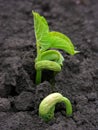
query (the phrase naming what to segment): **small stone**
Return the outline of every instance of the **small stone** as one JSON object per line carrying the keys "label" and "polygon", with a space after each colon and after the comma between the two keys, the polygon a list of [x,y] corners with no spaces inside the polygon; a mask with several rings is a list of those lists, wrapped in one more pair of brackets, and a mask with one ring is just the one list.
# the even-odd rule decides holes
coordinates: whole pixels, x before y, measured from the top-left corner
{"label": "small stone", "polygon": [[87,104],[88,100],[84,95],[80,95],[82,96],[77,96],[76,99],[76,103],[82,105],[83,105]]}
{"label": "small stone", "polygon": [[15,103],[15,106],[17,110],[24,110],[22,111],[28,110],[32,108],[33,110],[34,104],[34,97],[33,93],[29,92],[23,92],[18,96],[17,96],[14,103]]}
{"label": "small stone", "polygon": [[4,112],[10,110],[11,105],[10,107],[10,101],[8,99],[4,98],[0,98],[0,112]]}
{"label": "small stone", "polygon": [[91,94],[90,92],[87,96],[89,101],[95,101],[97,97],[97,94],[93,92]]}

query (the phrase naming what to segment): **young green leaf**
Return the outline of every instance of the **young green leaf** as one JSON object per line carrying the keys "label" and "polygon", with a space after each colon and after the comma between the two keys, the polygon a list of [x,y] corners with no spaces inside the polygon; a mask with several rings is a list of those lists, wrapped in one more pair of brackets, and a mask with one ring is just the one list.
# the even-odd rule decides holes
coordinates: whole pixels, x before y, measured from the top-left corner
{"label": "young green leaf", "polygon": [[41,52],[45,51],[49,49],[51,49],[51,41],[49,41],[49,37],[50,39],[49,34],[49,33],[45,35],[40,39],[40,42]]}
{"label": "young green leaf", "polygon": [[[49,33],[43,37],[42,38],[40,42],[42,47],[46,49],[46,50],[50,48],[62,49],[63,50],[72,55],[74,55],[76,53],[74,49],[74,47],[72,43],[68,37],[67,36],[63,36],[65,35],[57,32],[51,32]],[[48,44],[47,49],[45,45],[45,44]]]}
{"label": "young green leaf", "polygon": [[71,116],[72,114],[72,106],[70,100],[68,98],[64,97],[59,93],[53,93],[49,95],[45,98],[44,98],[40,104],[39,109],[39,116],[43,118],[46,122],[50,121],[54,116],[55,105],[58,103],[63,102],[65,104],[66,108],[66,114],[67,116]]}
{"label": "young green leaf", "polygon": [[[67,46],[68,46],[68,47],[68,50],[66,50],[67,49],[67,48],[67,47],[64,47],[66,48],[65,50],[65,51],[68,51],[68,53],[73,55],[73,54],[75,50],[74,51],[74,46],[71,41],[67,36],[62,33],[54,31],[53,31],[49,33],[51,34],[49,35],[54,36],[60,38],[66,41],[65,42],[66,45]],[[61,42],[61,44],[62,44],[62,43]]]}
{"label": "young green leaf", "polygon": [[36,39],[38,42],[42,39],[41,38],[49,32],[49,28],[48,24],[46,20],[43,16],[41,16],[37,13],[33,11],[32,10],[32,14],[34,15],[34,26]]}

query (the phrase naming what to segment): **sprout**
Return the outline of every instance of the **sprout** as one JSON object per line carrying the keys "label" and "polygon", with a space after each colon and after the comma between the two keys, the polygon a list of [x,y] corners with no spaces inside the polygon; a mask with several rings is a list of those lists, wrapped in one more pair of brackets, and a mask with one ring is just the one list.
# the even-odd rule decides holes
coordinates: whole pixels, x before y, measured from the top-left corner
{"label": "sprout", "polygon": [[75,51],[74,46],[69,38],[65,35],[59,32],[51,31],[50,32],[48,24],[46,20],[43,16],[41,16],[37,13],[32,11],[32,13],[34,17],[34,26],[36,41],[37,52],[37,56],[35,60],[36,77],[36,84],[39,84],[41,81],[42,70],[45,69],[46,69],[58,72],[61,71],[61,66],[63,66],[63,63],[64,59],[62,55],[59,51],[55,50],[48,50],[50,49],[54,49],[52,48],[64,50],[66,52],[71,55],[73,55],[79,52],[77,51]]}
{"label": "sprout", "polygon": [[43,99],[39,106],[39,115],[42,119],[43,117],[43,121],[44,120],[47,122],[51,120],[51,118],[52,120],[54,116],[55,106],[56,104],[62,102],[66,105],[66,114],[67,116],[71,116],[72,114],[72,107],[71,103],[68,98],[64,97],[59,93],[53,93],[49,95]]}

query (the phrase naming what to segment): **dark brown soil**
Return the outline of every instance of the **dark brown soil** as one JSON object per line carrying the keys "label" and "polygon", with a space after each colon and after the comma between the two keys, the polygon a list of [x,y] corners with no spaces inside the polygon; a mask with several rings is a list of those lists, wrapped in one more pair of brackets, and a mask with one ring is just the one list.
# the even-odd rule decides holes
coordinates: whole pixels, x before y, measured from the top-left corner
{"label": "dark brown soil", "polygon": [[[98,66],[98,0],[0,0],[0,130],[98,130]],[[61,72],[55,76],[54,82],[52,79],[52,73],[48,72],[43,72],[43,81],[40,85],[35,85],[35,78],[34,59],[36,56],[35,38],[34,33],[33,18],[31,12],[33,10],[38,12],[42,15],[45,16],[48,21],[51,30],[59,31],[65,34],[70,37],[74,44],[80,52],[80,53],[74,56],[70,56],[63,52],[65,60],[64,65]],[[71,100],[73,107],[73,113],[72,117],[66,117],[65,112],[65,107],[61,104],[57,104],[55,112],[55,118],[51,121],[49,123],[45,123],[38,115],[38,107],[41,100],[46,96],[53,92],[57,92],[61,93],[65,96]]]}

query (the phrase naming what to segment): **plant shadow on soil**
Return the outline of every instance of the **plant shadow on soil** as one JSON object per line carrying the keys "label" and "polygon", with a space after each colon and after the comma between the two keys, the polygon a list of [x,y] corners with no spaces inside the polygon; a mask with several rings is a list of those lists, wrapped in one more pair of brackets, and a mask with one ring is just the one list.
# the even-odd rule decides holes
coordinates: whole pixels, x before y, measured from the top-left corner
{"label": "plant shadow on soil", "polygon": [[[56,0],[56,2],[53,0],[41,1],[43,0],[18,0],[20,1],[12,0],[0,0],[0,130],[64,130],[98,130],[98,61],[98,27],[98,0],[61,0]],[[56,75],[52,81],[53,76],[53,72],[48,71],[44,71],[43,74],[42,83],[38,85],[35,85],[35,75],[34,60],[36,56],[36,51],[34,31],[33,20],[32,13],[31,15],[32,10],[39,12],[41,15],[45,16],[49,24],[51,30],[59,31],[65,34],[70,37],[74,44],[81,53],[74,56],[70,56],[63,52],[64,58],[65,58],[64,65],[61,72]],[[53,92],[58,92],[62,94],[71,100],[73,108],[73,113],[72,117],[66,117],[66,107],[62,103],[56,105],[55,116],[53,120],[48,123],[46,123],[39,117],[38,112],[38,108],[40,103],[43,98]]]}

